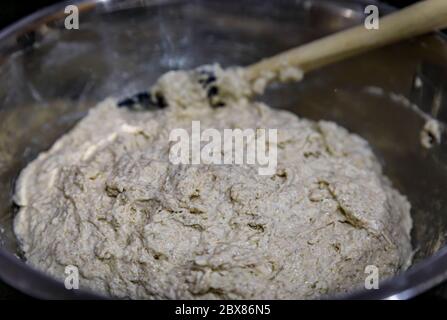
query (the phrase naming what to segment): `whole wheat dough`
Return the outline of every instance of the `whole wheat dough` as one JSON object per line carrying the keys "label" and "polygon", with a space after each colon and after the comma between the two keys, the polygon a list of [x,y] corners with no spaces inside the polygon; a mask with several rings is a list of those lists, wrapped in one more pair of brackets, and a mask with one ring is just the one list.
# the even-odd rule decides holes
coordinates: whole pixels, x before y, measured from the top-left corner
{"label": "whole wheat dough", "polygon": [[[301,119],[289,112],[276,110],[248,98],[252,89],[241,77],[241,71],[236,69],[225,71],[214,65],[220,91],[216,101],[211,101],[198,72],[169,72],[161,78],[151,92],[163,97],[165,108],[151,111],[118,108],[116,100],[110,98],[96,106],[74,129],[59,139],[49,151],[42,153],[24,169],[17,184],[15,200],[21,209],[15,219],[15,230],[28,263],[60,279],[64,279],[66,265],[79,267],[81,287],[119,298],[245,299],[316,298],[329,294],[343,293],[364,284],[366,265],[377,265],[382,279],[408,267],[411,260],[410,230],[412,225],[408,200],[390,185],[367,142],[360,137],[331,122]],[[168,161],[170,131],[175,128],[191,129],[191,120],[200,120],[202,128],[278,128],[278,163],[276,175],[262,177],[253,165],[173,165]]]}

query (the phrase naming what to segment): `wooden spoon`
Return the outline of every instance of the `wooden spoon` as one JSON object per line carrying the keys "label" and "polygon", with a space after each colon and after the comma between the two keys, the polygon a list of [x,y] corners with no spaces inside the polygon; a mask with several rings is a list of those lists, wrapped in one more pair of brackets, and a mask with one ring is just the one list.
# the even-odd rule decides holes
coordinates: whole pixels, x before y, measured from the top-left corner
{"label": "wooden spoon", "polygon": [[447,26],[447,0],[425,0],[379,19],[379,30],[369,30],[363,25],[357,26],[325,37],[289,50],[246,67],[244,72],[248,81],[253,82],[260,78],[270,75],[267,80],[274,81],[285,67],[295,67],[305,73],[324,66],[385,45],[442,28]]}

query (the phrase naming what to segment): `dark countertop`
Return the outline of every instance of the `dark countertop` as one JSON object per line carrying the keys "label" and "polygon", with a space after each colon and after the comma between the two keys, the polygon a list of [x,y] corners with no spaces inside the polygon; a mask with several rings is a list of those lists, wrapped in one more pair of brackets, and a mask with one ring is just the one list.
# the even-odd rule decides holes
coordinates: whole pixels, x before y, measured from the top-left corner
{"label": "dark countertop", "polygon": [[0,282],[0,300],[21,300],[30,299],[30,297],[12,288],[1,281]]}

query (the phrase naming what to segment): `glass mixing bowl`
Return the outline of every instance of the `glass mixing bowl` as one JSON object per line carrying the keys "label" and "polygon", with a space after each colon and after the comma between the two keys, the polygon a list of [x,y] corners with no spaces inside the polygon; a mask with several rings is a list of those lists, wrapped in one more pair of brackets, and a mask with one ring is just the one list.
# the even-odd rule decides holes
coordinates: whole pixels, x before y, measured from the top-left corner
{"label": "glass mixing bowl", "polygon": [[[26,265],[21,256],[12,228],[15,209],[12,198],[15,179],[22,168],[83,117],[88,109],[107,96],[124,97],[147,88],[164,72],[173,69],[187,69],[218,61],[225,66],[251,64],[259,59],[363,21],[365,2],[360,0],[269,1],[259,0],[193,0],[88,0],[78,2],[80,13],[80,30],[65,30],[64,23],[66,3],[47,8],[21,21],[0,33],[0,191],[0,277],[10,285],[30,295],[42,298],[91,298],[99,296],[82,291],[67,291],[63,285]],[[367,139],[373,147],[395,187],[409,197],[414,221],[413,239],[415,251],[414,265],[407,271],[380,284],[380,289],[352,293],[349,298],[409,298],[447,279],[447,250],[444,246],[447,227],[447,146],[444,132],[441,144],[425,150],[420,143],[420,132],[425,122],[424,116],[428,114],[442,121],[447,120],[447,112],[444,85],[447,81],[447,43],[441,35],[437,34],[410,40],[362,55],[308,74],[303,82],[273,86],[262,98],[272,106],[290,110],[303,117],[335,121]],[[378,4],[383,14],[392,8]]]}

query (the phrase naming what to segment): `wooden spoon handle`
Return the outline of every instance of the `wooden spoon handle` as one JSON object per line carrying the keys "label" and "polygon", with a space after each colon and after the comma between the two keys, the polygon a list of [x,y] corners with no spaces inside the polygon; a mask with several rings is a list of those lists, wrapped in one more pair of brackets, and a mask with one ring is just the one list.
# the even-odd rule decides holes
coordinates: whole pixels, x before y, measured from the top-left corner
{"label": "wooden spoon handle", "polygon": [[299,67],[304,73],[340,60],[401,40],[433,31],[440,28],[447,27],[447,0],[425,0],[382,18],[380,18],[379,30],[368,30],[362,25],[348,29],[289,50],[246,67],[246,75],[249,81],[254,81],[267,73],[272,74],[278,74],[286,66]]}

